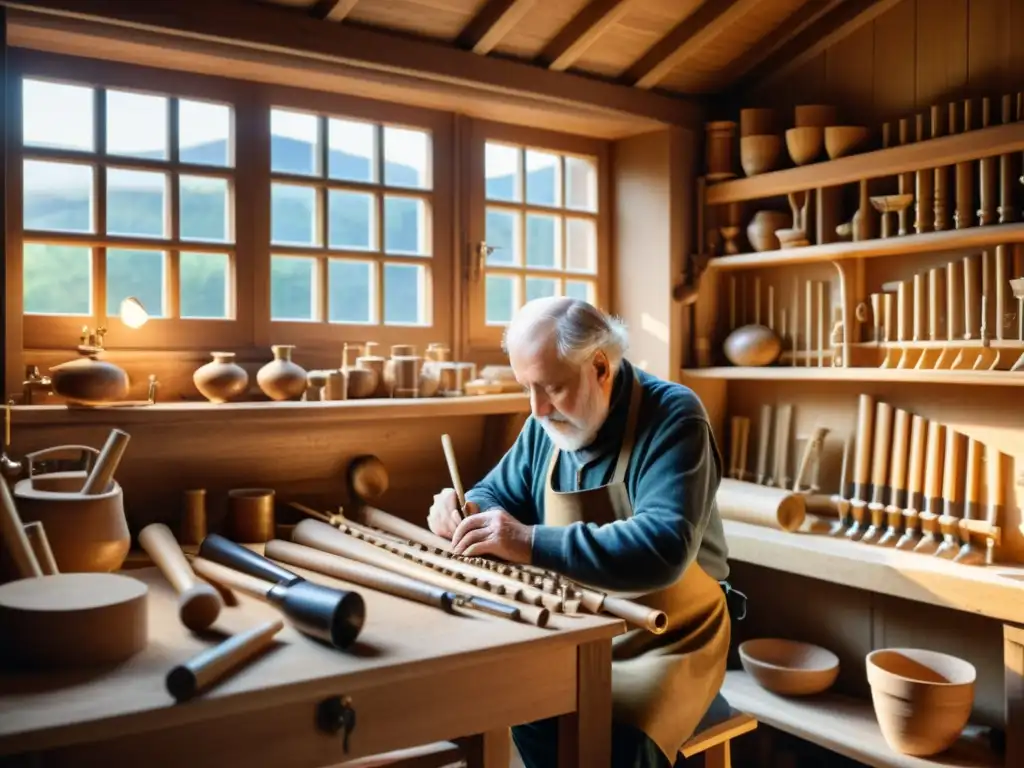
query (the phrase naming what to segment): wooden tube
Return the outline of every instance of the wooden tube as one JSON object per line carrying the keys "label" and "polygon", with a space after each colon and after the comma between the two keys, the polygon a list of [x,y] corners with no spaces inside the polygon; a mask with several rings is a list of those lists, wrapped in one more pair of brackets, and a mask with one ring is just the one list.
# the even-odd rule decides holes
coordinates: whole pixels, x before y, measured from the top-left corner
{"label": "wooden tube", "polygon": [[947,429],[943,472],[942,495],[944,502],[944,515],[960,517],[959,510],[962,490],[960,468],[959,462],[961,445],[960,434],[952,429]]}
{"label": "wooden tube", "polygon": [[986,486],[988,505],[988,522],[993,526],[998,524],[1000,514],[1006,503],[1005,474],[1003,464],[1003,456],[998,449],[988,446],[986,452],[987,473]]}
{"label": "wooden tube", "polygon": [[963,294],[961,286],[959,270],[959,262],[950,260],[947,264],[946,275],[946,299],[947,307],[946,314],[947,340],[953,341],[961,337],[960,304],[960,299]]}
{"label": "wooden tube", "polygon": [[826,317],[825,296],[825,291],[826,283],[823,281],[817,281],[817,305],[816,309],[817,329],[817,351],[818,367],[824,367],[824,352],[826,344],[826,338],[825,321]]}
{"label": "wooden tube", "polygon": [[776,484],[781,488],[787,487],[789,480],[788,476],[790,439],[792,416],[792,406],[788,404],[778,406],[776,413],[775,438],[775,476]]}
{"label": "wooden tube", "polygon": [[772,411],[772,406],[769,404],[763,404],[761,408],[759,425],[755,480],[756,484],[762,484],[766,481],[767,463],[767,459],[771,429]]}
{"label": "wooden tube", "polygon": [[427,547],[432,550],[451,551],[451,541],[436,535],[426,529],[376,508],[369,506],[362,506],[360,510],[360,520],[373,528],[379,528],[403,539],[410,540]]}
{"label": "wooden tube", "polygon": [[21,578],[43,577],[44,573],[38,560],[35,555],[19,515],[12,494],[5,478],[0,477],[0,537],[9,553]]}
{"label": "wooden tube", "polygon": [[881,294],[873,292],[870,296],[870,300],[872,316],[873,330],[873,342],[878,343],[882,341],[882,326],[883,322],[881,306]]}
{"label": "wooden tube", "polygon": [[933,512],[941,500],[942,488],[942,472],[943,464],[942,459],[944,430],[944,426],[934,421],[930,421],[928,427],[925,467],[925,480],[924,495],[925,505],[928,510]]}
{"label": "wooden tube", "polygon": [[498,597],[494,592],[448,575],[440,571],[356,538],[332,527],[314,520],[305,520],[296,525],[291,537],[295,543],[372,566],[410,578],[426,582],[439,588],[483,598],[507,606],[518,608],[523,621],[539,626],[545,626],[550,615],[547,608],[516,602],[510,597]]}
{"label": "wooden tube", "polygon": [[897,288],[896,307],[897,322],[896,337],[897,341],[908,341],[909,323],[909,314],[908,283],[904,281],[899,283]]}
{"label": "wooden tube", "polygon": [[738,466],[739,478],[742,479],[748,475],[747,466],[750,424],[750,420],[745,417],[741,417],[740,422],[739,455],[739,461]]}
{"label": "wooden tube", "polygon": [[896,409],[894,412],[893,425],[894,423],[891,462],[891,468],[889,482],[891,503],[902,508],[905,504],[905,498],[907,486],[908,451],[911,422],[911,414],[904,409]]}
{"label": "wooden tube", "polygon": [[805,284],[805,348],[806,354],[805,367],[811,367],[811,361],[813,349],[813,301],[812,282],[808,280]]}
{"label": "wooden tube", "polygon": [[975,520],[980,519],[982,466],[984,445],[974,438],[968,438],[966,466],[967,478],[964,512],[963,517],[968,520]]}
{"label": "wooden tube", "polygon": [[455,492],[458,500],[460,512],[465,516],[465,511],[466,501],[452,441],[449,435],[446,433],[441,435],[442,446]]}
{"label": "wooden tube", "polygon": [[893,295],[887,292],[882,295],[882,315],[883,319],[882,324],[882,336],[884,342],[889,342],[893,340],[894,325],[893,316]]}
{"label": "wooden tube", "polygon": [[929,270],[928,279],[928,308],[929,340],[934,341],[939,340],[939,271],[936,267]]}
{"label": "wooden tube", "polygon": [[199,545],[207,532],[206,495],[206,490],[202,488],[184,490],[184,500],[182,518],[180,525],[180,540],[183,545]]}
{"label": "wooden tube", "polygon": [[868,489],[872,442],[873,418],[875,406],[874,398],[870,395],[863,394],[859,396],[858,407],[856,449],[854,466],[852,499],[866,502]]}
{"label": "wooden tube", "polygon": [[233,635],[215,646],[198,654],[187,661],[171,669],[166,678],[167,691],[178,701],[189,699],[232,671],[253,658],[270,645],[274,637],[284,626],[282,619],[275,619],[263,623],[247,631]]}
{"label": "wooden tube", "polygon": [[58,567],[42,523],[38,521],[33,521],[24,525],[24,529],[33,551],[40,565],[43,575],[55,575],[59,573]]}
{"label": "wooden tube", "polygon": [[161,523],[153,523],[143,528],[138,535],[138,542],[157,566],[179,595],[179,618],[183,625],[194,631],[206,630],[218,617],[223,606],[223,601],[219,592],[210,585],[198,579],[185,557],[168,526]]}
{"label": "wooden tube", "polygon": [[[659,609],[651,608],[630,600],[604,595],[598,606],[598,610],[615,616],[622,619],[632,625],[644,628],[654,634],[661,634],[665,632],[668,626],[667,614]],[[584,590],[585,596],[588,591]]]}
{"label": "wooden tube", "polygon": [[774,290],[774,286],[769,285],[767,289],[767,325],[770,330],[774,330],[775,326],[775,311]]}
{"label": "wooden tube", "polygon": [[915,274],[913,278],[913,341],[923,341],[925,338],[925,322],[926,314],[925,291],[925,282],[923,274]]}
{"label": "wooden tube", "polygon": [[978,256],[970,255],[963,259],[964,285],[964,331],[963,338],[967,340],[973,340],[979,334],[979,303],[980,297],[978,267]]}
{"label": "wooden tube", "polygon": [[893,407],[887,403],[877,402],[875,411],[874,436],[871,467],[872,499],[872,505],[882,505],[887,482],[888,464],[891,448],[891,435],[893,416]]}
{"label": "wooden tube", "polygon": [[782,488],[766,487],[733,479],[723,478],[720,482],[716,497],[716,503],[723,518],[787,531],[795,531],[802,525],[806,514],[806,502],[803,496]]}
{"label": "wooden tube", "polygon": [[923,492],[926,434],[926,423],[923,417],[914,414],[911,421],[910,457],[906,482],[907,494],[907,505],[919,509],[921,504],[920,496]]}
{"label": "wooden tube", "polygon": [[107,491],[122,457],[130,437],[126,432],[115,428],[111,430],[108,438],[82,488],[81,493],[85,495],[101,494]]}

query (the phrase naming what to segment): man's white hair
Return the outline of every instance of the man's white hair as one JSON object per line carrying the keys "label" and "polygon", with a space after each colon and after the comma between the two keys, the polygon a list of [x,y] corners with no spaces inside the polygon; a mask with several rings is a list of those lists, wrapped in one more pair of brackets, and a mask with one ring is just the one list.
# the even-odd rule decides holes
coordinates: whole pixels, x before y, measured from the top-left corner
{"label": "man's white hair", "polygon": [[621,320],[607,314],[585,301],[567,297],[537,298],[526,303],[514,316],[504,335],[503,349],[506,353],[525,342],[535,345],[553,343],[560,359],[574,365],[582,365],[600,350],[608,356],[613,372],[617,370],[628,348],[628,330]]}

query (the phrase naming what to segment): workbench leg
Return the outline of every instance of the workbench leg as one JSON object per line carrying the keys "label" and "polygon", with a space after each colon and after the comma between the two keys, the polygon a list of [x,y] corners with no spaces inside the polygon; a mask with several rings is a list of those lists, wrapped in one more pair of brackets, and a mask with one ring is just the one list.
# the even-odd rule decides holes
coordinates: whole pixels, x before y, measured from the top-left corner
{"label": "workbench leg", "polygon": [[468,768],[509,768],[511,763],[511,734],[509,728],[501,728],[466,739],[458,740],[463,749]]}
{"label": "workbench leg", "polygon": [[1012,768],[1024,765],[1024,629],[1004,624],[1004,644],[1005,726],[1006,742],[1005,767]]}
{"label": "workbench leg", "polygon": [[577,651],[577,711],[559,717],[559,768],[610,768],[611,760],[612,705],[611,698],[611,640],[607,639],[580,645]]}

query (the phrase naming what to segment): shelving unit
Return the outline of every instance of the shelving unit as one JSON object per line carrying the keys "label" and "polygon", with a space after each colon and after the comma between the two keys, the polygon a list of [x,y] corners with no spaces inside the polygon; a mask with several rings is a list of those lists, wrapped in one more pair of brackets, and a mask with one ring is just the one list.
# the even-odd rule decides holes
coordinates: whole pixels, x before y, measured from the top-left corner
{"label": "shelving unit", "polygon": [[721,366],[681,370],[681,375],[684,382],[688,379],[719,380],[751,380],[830,382],[890,382],[1013,387],[1024,387],[1024,371],[924,370],[866,367],[814,367],[776,365],[767,367]]}

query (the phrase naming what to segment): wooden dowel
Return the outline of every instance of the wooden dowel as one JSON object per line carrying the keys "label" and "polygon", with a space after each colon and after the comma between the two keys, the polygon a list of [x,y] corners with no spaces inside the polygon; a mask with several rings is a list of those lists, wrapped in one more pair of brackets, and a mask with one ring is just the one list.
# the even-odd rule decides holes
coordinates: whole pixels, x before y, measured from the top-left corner
{"label": "wooden dowel", "polygon": [[284,626],[282,619],[275,619],[263,623],[247,631],[233,635],[215,646],[198,654],[187,661],[171,669],[166,678],[166,686],[170,694],[178,701],[186,700],[194,696],[253,658],[271,644],[275,636]]}
{"label": "wooden dowel", "polygon": [[1006,273],[1007,249],[1003,244],[995,247],[995,266],[994,270],[995,296],[995,340],[1004,340],[1004,330],[1006,307],[1006,290],[1008,286],[1008,278]]}
{"label": "wooden dowel", "polygon": [[138,534],[138,542],[150,557],[179,595],[179,618],[184,626],[195,631],[201,631],[211,626],[218,617],[223,606],[223,601],[219,592],[211,586],[197,578],[169,527],[162,523],[153,523],[144,527]]}
{"label": "wooden dowel", "polygon": [[946,314],[947,340],[954,341],[962,336],[960,317],[960,300],[963,295],[961,287],[959,270],[960,264],[956,261],[951,261],[947,263],[946,278],[946,299],[947,307]]}
{"label": "wooden dowel", "polygon": [[465,516],[466,501],[462,483],[452,442],[450,435],[446,433],[441,436],[442,444],[453,486],[457,496],[460,513]]}
{"label": "wooden dowel", "polygon": [[24,529],[32,549],[40,565],[43,575],[55,575],[59,573],[58,567],[42,523],[38,521],[33,521],[25,524]]}
{"label": "wooden dowel", "polygon": [[813,301],[812,282],[808,280],[805,284],[805,348],[806,354],[805,367],[811,367],[811,359],[813,347]]}
{"label": "wooden dowel", "polygon": [[21,578],[43,577],[44,573],[38,560],[35,555],[19,515],[12,494],[5,478],[0,477],[0,534]]}
{"label": "wooden dowel", "polygon": [[111,430],[107,440],[96,462],[81,489],[81,493],[85,495],[92,495],[105,493],[108,489],[130,438],[126,432],[115,428]]}
{"label": "wooden dowel", "polygon": [[391,514],[370,506],[363,506],[360,511],[361,521],[370,527],[382,529],[400,538],[413,541],[429,548],[447,552],[451,551],[451,542],[413,523],[408,522]]}
{"label": "wooden dowel", "polygon": [[973,339],[978,335],[979,319],[979,310],[978,305],[980,297],[978,278],[978,256],[970,255],[963,260],[964,282],[964,339],[969,340]]}
{"label": "wooden dowel", "polygon": [[982,469],[984,444],[973,438],[968,438],[966,467],[967,465],[967,479],[964,518],[970,520],[979,519],[980,515]]}
{"label": "wooden dowel", "polygon": [[915,274],[913,280],[913,341],[923,341],[925,338],[924,333],[926,313],[925,292],[925,282],[923,274]]}
{"label": "wooden dowel", "polygon": [[852,498],[866,502],[869,478],[872,444],[873,420],[875,405],[873,396],[863,394],[858,397],[857,440],[854,468]]}

